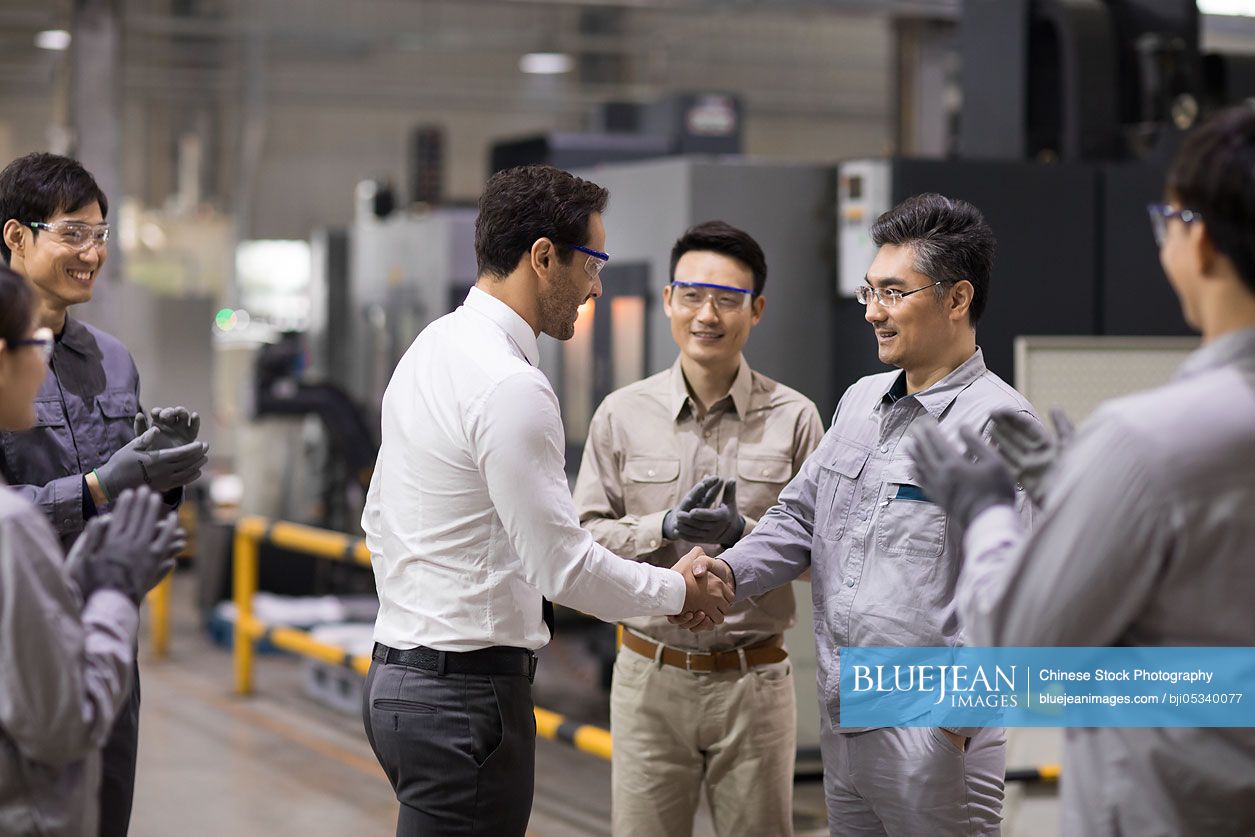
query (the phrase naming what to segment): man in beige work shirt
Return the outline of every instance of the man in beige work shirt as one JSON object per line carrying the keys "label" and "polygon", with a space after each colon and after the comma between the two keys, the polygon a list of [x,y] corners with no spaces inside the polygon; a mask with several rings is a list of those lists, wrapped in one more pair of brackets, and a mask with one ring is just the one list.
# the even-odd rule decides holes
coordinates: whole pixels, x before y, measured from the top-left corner
{"label": "man in beige work shirt", "polygon": [[[662,297],[681,356],[670,369],[610,394],[593,417],[574,495],[581,522],[601,545],[626,558],[669,567],[696,544],[716,553],[749,532],[823,437],[823,427],[815,405],[801,394],[752,371],[740,352],[763,313],[766,261],[760,246],[746,233],[717,220],[693,227],[676,242],[671,255],[672,280]],[[788,585],[736,605],[715,630],[698,634],[650,616],[626,621],[611,690],[613,831],[620,837],[686,837],[691,834],[701,786],[705,785],[718,835],[791,835],[792,783],[796,733],[795,693],[782,634],[794,621],[794,595]]]}

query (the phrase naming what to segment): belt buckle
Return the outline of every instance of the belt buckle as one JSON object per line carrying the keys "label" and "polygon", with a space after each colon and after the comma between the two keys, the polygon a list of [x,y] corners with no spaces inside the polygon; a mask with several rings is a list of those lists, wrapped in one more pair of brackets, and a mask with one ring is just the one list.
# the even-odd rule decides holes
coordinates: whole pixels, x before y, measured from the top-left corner
{"label": "belt buckle", "polygon": [[687,672],[692,672],[691,662],[692,658],[692,653],[685,650],[685,668]]}
{"label": "belt buckle", "polygon": [[529,669],[528,676],[529,682],[534,682],[534,679],[538,663],[538,656],[533,652],[529,652]]}

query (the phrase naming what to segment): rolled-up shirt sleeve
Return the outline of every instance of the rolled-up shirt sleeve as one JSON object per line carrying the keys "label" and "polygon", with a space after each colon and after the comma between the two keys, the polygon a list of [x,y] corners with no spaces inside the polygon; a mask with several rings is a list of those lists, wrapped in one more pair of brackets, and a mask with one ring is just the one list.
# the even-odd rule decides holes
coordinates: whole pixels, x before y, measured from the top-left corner
{"label": "rolled-up shirt sleeve", "polygon": [[68,764],[103,746],[119,707],[130,690],[138,616],[136,607],[120,593],[108,589],[94,593],[80,613],[78,592],[64,576],[59,548],[46,524],[32,513],[29,518],[10,516],[0,522],[0,655],[6,674],[0,678],[0,726],[26,760],[52,766]]}
{"label": "rolled-up shirt sleeve", "polygon": [[470,422],[469,432],[473,453],[507,537],[520,560],[526,579],[546,597],[604,620],[614,621],[637,615],[674,615],[683,609],[686,589],[681,575],[671,570],[623,560],[596,543],[589,532],[580,527],[564,471],[565,441],[557,399],[540,371],[531,370],[506,377],[489,392]]}

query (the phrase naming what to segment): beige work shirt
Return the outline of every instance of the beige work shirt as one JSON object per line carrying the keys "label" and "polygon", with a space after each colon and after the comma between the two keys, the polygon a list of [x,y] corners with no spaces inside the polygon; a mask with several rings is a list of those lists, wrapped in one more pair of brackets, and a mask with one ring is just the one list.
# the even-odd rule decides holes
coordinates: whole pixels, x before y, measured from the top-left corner
{"label": "beige work shirt", "polygon": [[[822,439],[824,429],[815,405],[803,395],[756,372],[743,360],[729,393],[699,419],[678,361],[667,370],[609,394],[593,416],[574,493],[580,521],[600,544],[624,558],[670,567],[696,544],[663,538],[662,519],[700,479],[712,475],[736,480],[738,509],[745,518],[747,535]],[[721,627],[699,634],[670,624],[664,616],[627,619],[624,624],[636,632],[673,647],[691,651],[720,651],[751,645],[783,632],[794,622],[795,606],[791,586],[786,585],[735,604]],[[717,545],[701,544],[710,555],[722,551]]]}

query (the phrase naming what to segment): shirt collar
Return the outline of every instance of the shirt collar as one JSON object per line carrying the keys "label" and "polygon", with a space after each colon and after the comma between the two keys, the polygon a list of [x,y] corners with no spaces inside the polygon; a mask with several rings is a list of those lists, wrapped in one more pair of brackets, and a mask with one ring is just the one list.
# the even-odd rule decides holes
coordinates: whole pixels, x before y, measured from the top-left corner
{"label": "shirt collar", "polygon": [[64,328],[58,340],[59,344],[64,346],[85,357],[90,353],[94,345],[95,341],[85,325],[67,316]]}
{"label": "shirt collar", "polygon": [[1222,336],[1201,347],[1191,354],[1177,372],[1175,378],[1180,379],[1188,378],[1219,367],[1230,365],[1243,358],[1255,357],[1255,327],[1250,327]]}
{"label": "shirt collar", "polygon": [[536,334],[524,319],[507,304],[477,287],[472,286],[464,303],[465,307],[486,318],[503,330],[532,366],[538,366],[540,361],[539,349]]}
{"label": "shirt collar", "polygon": [[[927,389],[906,397],[913,397],[935,418],[939,420],[958,394],[987,371],[982,352],[979,346],[971,357],[945,377]],[[883,404],[892,404],[896,400],[891,394],[899,380],[904,380],[905,371],[890,379],[881,398]]]}
{"label": "shirt collar", "polygon": [[[738,415],[743,419],[750,409],[753,384],[753,373],[742,355],[739,361],[738,371],[728,394]],[[671,368],[671,416],[678,420],[685,405],[689,403],[690,396],[682,370],[680,358],[677,359]]]}

